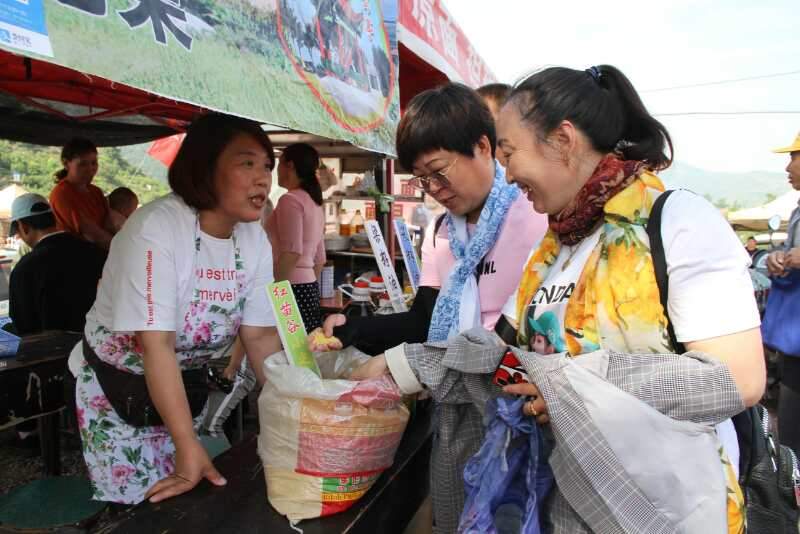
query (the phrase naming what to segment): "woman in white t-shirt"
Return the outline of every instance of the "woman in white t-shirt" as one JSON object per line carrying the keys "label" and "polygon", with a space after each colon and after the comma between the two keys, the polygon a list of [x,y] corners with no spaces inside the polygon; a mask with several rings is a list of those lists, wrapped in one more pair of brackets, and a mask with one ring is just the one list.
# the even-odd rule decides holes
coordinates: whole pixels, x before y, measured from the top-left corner
{"label": "woman in white t-shirt", "polygon": [[[84,342],[74,351],[70,367],[77,370],[76,400],[84,454],[92,481],[96,500],[133,504],[148,498],[154,503],[190,490],[204,477],[216,485],[226,484],[195,435],[193,416],[185,388],[187,372],[201,368],[210,358],[220,356],[239,335],[258,379],[263,382],[262,359],[281,348],[264,286],[273,281],[271,248],[258,221],[268,196],[275,159],[271,142],[256,123],[237,118],[212,113],[194,121],[168,173],[172,194],[152,202],[135,212],[112,243],[95,304],[88,314]],[[130,414],[123,418],[117,391],[110,391],[108,376],[129,384],[145,375],[147,394],[164,425],[135,426]]]}
{"label": "woman in white t-shirt", "polygon": [[[759,316],[747,270],[750,260],[730,227],[716,209],[702,198],[685,191],[677,191],[664,202],[661,231],[669,282],[666,311],[661,304],[647,230],[651,208],[665,187],[653,173],[670,166],[672,145],[668,132],[646,109],[628,79],[618,69],[606,65],[585,70],[549,68],[534,74],[516,86],[498,116],[498,155],[507,161],[507,179],[521,188],[537,211],[549,215],[549,231],[529,258],[518,289],[504,308],[498,332],[512,331],[515,345],[542,354],[566,353],[574,358],[601,349],[627,354],[674,352],[667,325],[670,320],[678,341],[688,350],[702,352],[727,364],[744,406],[752,406],[760,400],[766,380],[759,325]],[[738,467],[738,444],[730,419],[717,427],[722,444],[721,467],[726,476],[729,532],[744,532],[743,497],[734,473]],[[391,351],[365,365],[354,376],[371,376],[389,370],[405,393],[416,391],[421,373],[407,350]],[[522,409],[542,424],[549,421],[545,401],[534,384],[507,385],[506,392],[530,397]],[[558,490],[548,502],[548,510],[572,510]],[[574,523],[568,532],[587,532]]]}
{"label": "woman in white t-shirt", "polygon": [[[705,199],[685,191],[677,191],[664,202],[661,230],[669,282],[666,311],[661,304],[646,227],[654,201],[665,188],[653,173],[670,166],[672,145],[667,129],[648,113],[631,83],[618,69],[605,65],[584,71],[553,67],[534,74],[517,86],[501,112],[497,147],[507,159],[509,179],[525,191],[537,210],[549,214],[550,231],[530,258],[518,292],[505,312],[518,331],[518,342],[541,351],[567,352],[574,357],[603,348],[625,353],[674,352],[667,326],[670,320],[677,340],[688,349],[702,352],[727,363],[745,406],[756,404],[764,391],[765,373],[759,316],[747,270],[750,261],[724,218]],[[739,532],[744,525],[742,496],[735,474],[738,467],[738,446],[731,422],[721,424],[717,431],[724,448],[722,464],[728,483],[728,532]],[[547,422],[547,408],[535,385],[508,386],[508,392],[532,396],[523,409],[540,422]]]}

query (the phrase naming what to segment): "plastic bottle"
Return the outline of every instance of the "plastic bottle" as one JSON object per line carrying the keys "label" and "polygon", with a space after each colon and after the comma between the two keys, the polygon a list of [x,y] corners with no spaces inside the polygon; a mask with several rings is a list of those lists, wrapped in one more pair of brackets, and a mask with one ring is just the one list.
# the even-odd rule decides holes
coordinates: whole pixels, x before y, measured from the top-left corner
{"label": "plastic bottle", "polygon": [[341,209],[338,216],[337,223],[339,230],[339,234],[342,236],[351,236],[351,227],[350,222],[346,222],[347,216],[347,212],[345,209]]}
{"label": "plastic bottle", "polygon": [[343,314],[347,316],[370,316],[374,314],[374,307],[371,300],[369,290],[369,283],[362,280],[358,280],[351,286],[352,292],[350,295],[351,299],[343,311]]}
{"label": "plastic bottle", "polygon": [[353,217],[350,222],[350,228],[351,234],[355,234],[364,232],[365,220],[361,214],[360,209],[357,209]]}
{"label": "plastic bottle", "polygon": [[386,294],[386,290],[384,281],[382,277],[378,276],[370,277],[369,288],[371,299],[375,307],[378,308],[380,307],[380,301],[382,297]]}

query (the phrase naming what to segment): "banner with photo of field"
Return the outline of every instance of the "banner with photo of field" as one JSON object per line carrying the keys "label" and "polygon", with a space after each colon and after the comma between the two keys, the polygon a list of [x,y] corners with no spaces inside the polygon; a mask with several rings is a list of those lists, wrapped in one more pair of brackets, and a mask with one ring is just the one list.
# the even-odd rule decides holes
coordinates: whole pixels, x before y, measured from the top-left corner
{"label": "banner with photo of field", "polygon": [[377,152],[394,153],[394,133],[399,117],[397,40],[396,36],[397,0],[44,0],[44,18],[52,52],[52,58],[8,45],[11,50],[142,89],[174,99],[284,127],[349,142]]}

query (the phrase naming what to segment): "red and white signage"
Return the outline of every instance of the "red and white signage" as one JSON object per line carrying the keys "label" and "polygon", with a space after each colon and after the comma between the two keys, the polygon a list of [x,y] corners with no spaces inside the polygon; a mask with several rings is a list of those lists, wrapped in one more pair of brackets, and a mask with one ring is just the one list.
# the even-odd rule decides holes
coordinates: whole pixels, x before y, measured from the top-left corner
{"label": "red and white signage", "polygon": [[398,41],[407,47],[414,53],[447,76],[451,81],[459,81],[474,88],[497,81],[495,76],[473,47],[462,30],[455,22],[445,6],[443,0],[407,0],[399,2]]}

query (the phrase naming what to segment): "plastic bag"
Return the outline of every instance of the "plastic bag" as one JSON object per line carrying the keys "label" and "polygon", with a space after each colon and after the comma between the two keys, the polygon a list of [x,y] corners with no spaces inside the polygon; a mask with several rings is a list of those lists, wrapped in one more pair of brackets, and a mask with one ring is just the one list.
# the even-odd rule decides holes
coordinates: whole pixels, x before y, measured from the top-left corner
{"label": "plastic bag", "polygon": [[467,463],[464,471],[466,500],[458,529],[459,533],[494,533],[511,530],[523,534],[538,534],[542,532],[540,517],[543,503],[553,484],[553,474],[547,462],[543,439],[533,418],[523,414],[522,408],[527,398],[514,398],[500,397],[488,401],[486,408],[487,431],[480,450]]}
{"label": "plastic bag", "polygon": [[348,509],[370,488],[384,470],[390,467],[409,418],[409,411],[401,401],[401,394],[397,386],[388,376],[358,382],[343,379],[370,357],[352,348],[339,352],[315,354],[322,376],[318,377],[308,369],[289,365],[284,353],[275,354],[265,361],[266,382],[258,399],[260,426],[258,449],[265,471],[268,498],[273,507],[292,521],[329,515]]}

